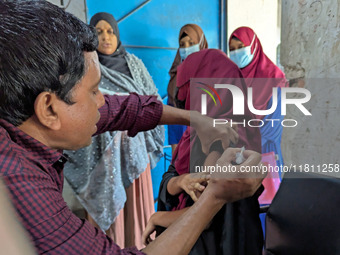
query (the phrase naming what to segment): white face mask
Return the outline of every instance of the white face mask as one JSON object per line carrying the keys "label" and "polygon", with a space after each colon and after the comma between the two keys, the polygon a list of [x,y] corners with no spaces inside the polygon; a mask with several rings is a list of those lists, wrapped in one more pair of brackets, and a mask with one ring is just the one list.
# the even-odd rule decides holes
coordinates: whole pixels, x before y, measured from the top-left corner
{"label": "white face mask", "polygon": [[203,39],[203,35],[204,37],[203,33],[202,35],[199,43],[186,48],[179,48],[179,53],[182,61],[184,61],[190,54],[200,51],[200,45]]}
{"label": "white face mask", "polygon": [[252,55],[251,53],[251,49],[256,37],[256,35],[254,35],[253,39],[250,45],[233,51],[230,51],[230,58],[239,68],[243,68],[249,65],[253,59],[254,56],[257,48],[257,43],[256,45]]}

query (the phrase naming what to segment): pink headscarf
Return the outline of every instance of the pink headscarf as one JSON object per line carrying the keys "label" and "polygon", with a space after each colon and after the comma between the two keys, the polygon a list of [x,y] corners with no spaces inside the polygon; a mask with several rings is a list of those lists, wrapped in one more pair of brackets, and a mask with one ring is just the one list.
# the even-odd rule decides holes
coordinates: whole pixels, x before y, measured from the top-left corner
{"label": "pink headscarf", "polygon": [[[247,80],[247,87],[253,87],[253,97],[254,107],[259,110],[263,110],[267,109],[268,103],[272,96],[272,89],[274,84],[276,88],[277,87],[285,87],[288,85],[286,81],[284,73],[266,56],[261,45],[260,41],[255,33],[251,28],[247,27],[240,27],[234,31],[231,35],[229,41],[229,45],[232,38],[235,37],[239,39],[245,46],[249,46],[255,35],[255,40],[252,46],[251,53],[256,49],[253,59],[249,65],[241,69],[242,74],[244,78],[277,78],[276,82],[272,80],[264,83],[263,80]],[[258,116],[256,117],[263,118],[263,116]]]}
{"label": "pink headscarf", "polygon": [[[179,88],[177,96],[179,100],[185,101],[185,109],[201,111],[201,99],[200,101],[201,91],[198,89],[190,87],[190,78],[216,78],[215,85],[220,80],[237,86],[246,94],[246,84],[241,80],[242,74],[238,68],[227,56],[224,52],[214,49],[206,49],[189,55],[187,58],[177,69],[177,87]],[[223,106],[219,105],[215,106],[213,100],[208,97],[207,103],[208,105],[208,116],[214,118],[227,119],[239,122],[244,119],[254,119],[255,117],[249,110],[245,101],[244,108],[246,113],[242,116],[234,116],[232,107],[233,101],[231,92],[226,89],[216,89],[221,99]],[[190,149],[193,145],[197,137],[194,129],[188,127],[181,139],[174,153],[173,159],[173,163],[179,175],[189,172],[190,164]],[[258,128],[250,128],[239,125],[238,129],[239,139],[237,147],[247,146],[245,148],[261,152],[261,136]],[[185,194],[182,193],[179,197],[179,204],[176,209],[180,209],[184,208],[186,203]],[[192,98],[199,98],[190,104],[190,93]],[[207,84],[213,86],[214,84]],[[204,79],[199,79],[203,81]]]}

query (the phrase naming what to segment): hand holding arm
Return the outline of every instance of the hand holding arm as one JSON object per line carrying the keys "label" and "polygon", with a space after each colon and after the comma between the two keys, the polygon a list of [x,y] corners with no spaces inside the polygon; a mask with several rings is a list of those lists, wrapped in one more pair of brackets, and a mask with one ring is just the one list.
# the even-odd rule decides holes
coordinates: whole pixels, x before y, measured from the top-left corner
{"label": "hand holding arm", "polygon": [[182,192],[184,191],[196,202],[198,198],[197,197],[197,191],[199,192],[203,192],[210,178],[210,175],[205,173],[195,173],[191,174],[187,173],[188,174],[183,174],[177,177],[173,177],[169,182],[167,188],[169,194],[173,195],[177,195]]}

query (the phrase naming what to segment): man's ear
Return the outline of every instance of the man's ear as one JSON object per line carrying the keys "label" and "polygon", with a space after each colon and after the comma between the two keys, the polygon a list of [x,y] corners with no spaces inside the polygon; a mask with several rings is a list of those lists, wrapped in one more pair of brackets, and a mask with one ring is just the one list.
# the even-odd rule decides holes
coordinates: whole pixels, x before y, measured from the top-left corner
{"label": "man's ear", "polygon": [[41,92],[37,97],[34,104],[34,108],[36,116],[42,125],[50,129],[54,130],[58,130],[61,128],[60,115],[61,114],[60,109],[60,100],[54,93],[50,92]]}

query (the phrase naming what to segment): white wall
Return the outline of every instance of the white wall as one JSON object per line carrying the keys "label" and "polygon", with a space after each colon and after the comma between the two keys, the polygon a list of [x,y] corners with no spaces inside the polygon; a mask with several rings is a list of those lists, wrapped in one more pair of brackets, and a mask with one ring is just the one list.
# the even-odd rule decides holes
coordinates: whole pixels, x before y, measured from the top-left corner
{"label": "white wall", "polygon": [[228,40],[231,33],[237,28],[241,26],[247,26],[253,29],[258,36],[260,40],[264,50],[265,54],[276,64],[276,49],[280,41],[280,20],[281,18],[279,14],[280,13],[279,4],[280,0],[228,0],[228,12],[227,16],[228,20]]}

